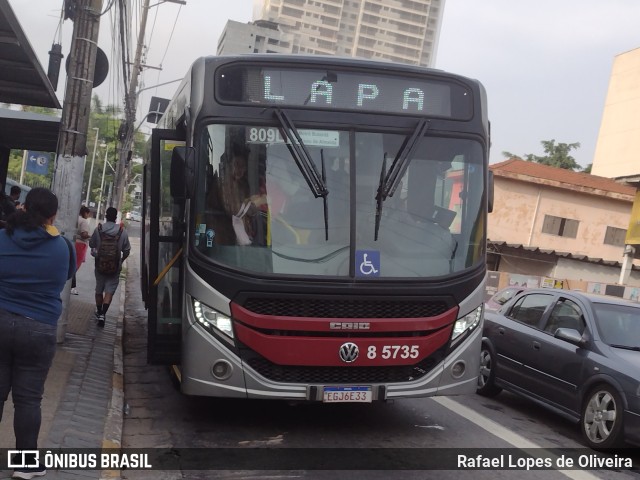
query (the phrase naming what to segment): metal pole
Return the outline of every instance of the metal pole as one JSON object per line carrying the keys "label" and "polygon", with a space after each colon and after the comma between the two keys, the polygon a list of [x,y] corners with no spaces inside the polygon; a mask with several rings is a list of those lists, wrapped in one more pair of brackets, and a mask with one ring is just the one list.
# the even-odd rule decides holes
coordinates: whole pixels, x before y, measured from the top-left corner
{"label": "metal pole", "polygon": [[100,198],[97,209],[96,214],[96,220],[99,221],[100,217],[100,211],[102,203],[102,200],[104,192],[104,184],[107,162],[108,164],[108,153],[109,147],[107,143],[107,145],[105,155],[105,159],[103,167],[102,177],[100,191]]}
{"label": "metal pole", "polygon": [[91,165],[89,178],[88,180],[86,196],[85,201],[85,206],[88,206],[89,204],[91,185],[95,159],[97,149],[97,145],[99,133],[99,127],[95,127],[92,129],[96,131],[96,135],[95,137],[93,153]]}
{"label": "metal pole", "polygon": [[23,157],[22,165],[21,168],[21,172],[19,180],[19,183],[22,185],[24,182],[24,177],[26,168],[27,158],[27,150],[24,150]]}

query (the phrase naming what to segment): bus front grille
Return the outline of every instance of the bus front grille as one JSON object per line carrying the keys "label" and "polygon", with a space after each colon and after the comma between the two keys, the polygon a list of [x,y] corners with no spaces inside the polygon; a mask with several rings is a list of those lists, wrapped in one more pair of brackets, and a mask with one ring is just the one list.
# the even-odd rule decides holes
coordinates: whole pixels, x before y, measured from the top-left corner
{"label": "bus front grille", "polygon": [[330,366],[326,367],[310,366],[283,366],[275,364],[253,352],[247,362],[257,373],[272,381],[285,383],[331,385],[338,384],[358,385],[363,384],[392,383],[408,382],[420,379],[444,358],[444,349],[440,349],[429,357],[414,365],[404,366],[374,367],[338,367]]}
{"label": "bus front grille", "polygon": [[350,319],[365,318],[425,318],[438,316],[446,312],[450,308],[445,301],[421,300],[382,300],[364,299],[348,300],[329,298],[268,298],[252,297],[241,303],[243,307],[257,314],[288,317],[327,318],[346,318]]}

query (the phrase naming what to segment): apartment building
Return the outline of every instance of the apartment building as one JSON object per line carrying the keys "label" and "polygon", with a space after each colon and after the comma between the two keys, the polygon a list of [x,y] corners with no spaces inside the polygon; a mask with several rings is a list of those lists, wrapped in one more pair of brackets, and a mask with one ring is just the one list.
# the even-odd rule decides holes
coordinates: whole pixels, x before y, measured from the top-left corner
{"label": "apartment building", "polygon": [[244,23],[229,20],[226,24],[224,29],[218,41],[217,51],[217,55],[252,53],[292,53],[294,39],[292,34],[285,33],[279,27],[277,23],[265,20],[258,20],[254,22]]}
{"label": "apartment building", "polygon": [[260,19],[277,23],[283,32],[290,33],[294,37],[291,53],[348,56],[432,67],[435,63],[439,33],[444,9],[444,0],[263,0]]}

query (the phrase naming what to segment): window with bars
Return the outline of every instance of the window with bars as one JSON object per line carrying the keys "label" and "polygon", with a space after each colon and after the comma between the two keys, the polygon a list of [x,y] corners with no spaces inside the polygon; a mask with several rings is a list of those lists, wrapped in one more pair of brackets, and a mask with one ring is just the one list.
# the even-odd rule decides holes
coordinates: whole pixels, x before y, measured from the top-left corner
{"label": "window with bars", "polygon": [[627,230],[615,227],[607,226],[604,240],[604,244],[616,246],[624,246]]}
{"label": "window with bars", "polygon": [[576,238],[579,224],[579,221],[550,215],[545,215],[542,231],[544,233],[565,237]]}

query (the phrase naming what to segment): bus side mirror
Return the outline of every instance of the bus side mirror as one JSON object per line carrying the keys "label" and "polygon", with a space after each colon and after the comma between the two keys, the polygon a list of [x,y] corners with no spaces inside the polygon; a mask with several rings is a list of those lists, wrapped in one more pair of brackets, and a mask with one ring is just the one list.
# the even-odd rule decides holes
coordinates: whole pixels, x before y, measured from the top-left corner
{"label": "bus side mirror", "polygon": [[491,213],[493,211],[494,197],[494,175],[493,173],[490,169],[488,172],[488,186],[487,190],[488,194],[488,213]]}
{"label": "bus side mirror", "polygon": [[176,201],[184,200],[187,196],[191,197],[193,192],[194,172],[194,153],[193,148],[181,146],[173,148],[170,169],[170,194]]}

